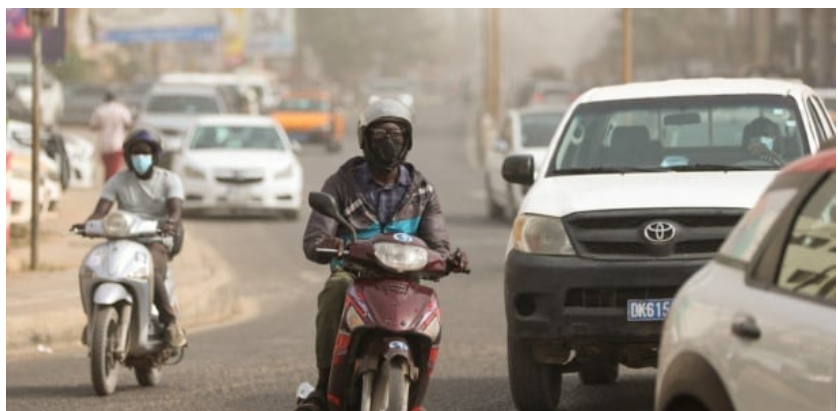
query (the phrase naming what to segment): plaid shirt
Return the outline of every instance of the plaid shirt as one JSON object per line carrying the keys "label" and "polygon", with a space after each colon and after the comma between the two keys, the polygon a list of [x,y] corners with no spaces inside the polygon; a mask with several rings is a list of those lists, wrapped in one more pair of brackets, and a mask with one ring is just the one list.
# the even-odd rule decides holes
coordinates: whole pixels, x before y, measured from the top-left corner
{"label": "plaid shirt", "polygon": [[396,182],[388,185],[382,185],[375,181],[369,168],[365,162],[355,168],[354,173],[356,180],[361,188],[364,197],[375,209],[378,220],[382,226],[387,225],[395,214],[398,206],[411,184],[410,176],[409,172],[404,165],[399,165],[399,175]]}

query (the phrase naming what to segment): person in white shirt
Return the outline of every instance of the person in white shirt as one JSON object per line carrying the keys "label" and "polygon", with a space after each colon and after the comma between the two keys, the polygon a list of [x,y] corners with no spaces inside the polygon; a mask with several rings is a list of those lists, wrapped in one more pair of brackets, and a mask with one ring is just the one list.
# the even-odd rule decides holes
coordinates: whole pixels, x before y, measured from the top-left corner
{"label": "person in white shirt", "polygon": [[122,147],[127,131],[132,127],[133,119],[130,110],[123,104],[117,100],[114,92],[106,91],[104,103],[97,107],[91,116],[90,127],[98,133],[98,146],[102,159],[105,171],[104,180],[107,181],[124,167]]}
{"label": "person in white shirt", "polygon": [[179,349],[187,344],[185,332],[177,323],[177,310],[170,300],[165,284],[168,268],[168,261],[178,253],[182,244],[184,231],[181,220],[184,193],[182,181],[176,173],[157,166],[162,152],[160,138],[148,130],[139,129],[132,132],[124,144],[125,161],[128,165],[126,169],[116,173],[114,177],[107,181],[93,212],[87,221],[105,218],[115,203],[120,210],[137,214],[143,218],[158,220],[162,236],[149,237],[142,240],[151,253],[154,265],[154,303],[158,310],[160,321],[165,325],[168,344]]}

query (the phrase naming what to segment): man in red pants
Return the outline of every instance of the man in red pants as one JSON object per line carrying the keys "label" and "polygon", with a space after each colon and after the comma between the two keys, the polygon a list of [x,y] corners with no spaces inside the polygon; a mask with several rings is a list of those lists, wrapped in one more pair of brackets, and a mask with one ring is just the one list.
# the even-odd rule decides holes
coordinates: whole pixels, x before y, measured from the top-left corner
{"label": "man in red pants", "polygon": [[102,158],[105,170],[104,181],[108,181],[111,177],[124,167],[122,147],[126,134],[133,122],[132,115],[129,109],[115,98],[114,92],[109,91],[105,93],[104,103],[95,109],[90,121],[90,127],[98,133],[98,145]]}

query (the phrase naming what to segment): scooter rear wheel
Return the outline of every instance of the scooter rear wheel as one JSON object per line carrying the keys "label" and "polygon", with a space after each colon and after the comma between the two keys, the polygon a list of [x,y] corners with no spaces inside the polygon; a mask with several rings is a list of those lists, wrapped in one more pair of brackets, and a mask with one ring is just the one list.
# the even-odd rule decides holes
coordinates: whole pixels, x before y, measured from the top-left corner
{"label": "scooter rear wheel", "polygon": [[102,397],[114,393],[118,380],[118,362],[114,354],[117,345],[118,314],[113,306],[96,306],[93,316],[93,336],[91,346],[91,375],[95,392]]}

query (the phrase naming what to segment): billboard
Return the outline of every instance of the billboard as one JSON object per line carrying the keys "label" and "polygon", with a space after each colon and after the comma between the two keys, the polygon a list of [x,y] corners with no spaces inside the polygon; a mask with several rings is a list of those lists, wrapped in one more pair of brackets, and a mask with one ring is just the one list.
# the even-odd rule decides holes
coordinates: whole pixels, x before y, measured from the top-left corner
{"label": "billboard", "polygon": [[217,9],[91,9],[90,14],[96,33],[97,40],[105,42],[126,43],[183,42],[212,42],[217,41],[221,38],[219,26],[221,16]]}
{"label": "billboard", "polygon": [[246,35],[246,51],[248,55],[258,55],[284,57],[292,56],[295,52],[296,39],[295,10],[288,8],[275,8],[273,9],[247,9],[246,24],[248,31]]}
{"label": "billboard", "polygon": [[[7,61],[17,59],[31,59],[32,45],[32,29],[26,22],[26,8],[6,8],[6,30],[7,34],[6,57]],[[47,64],[52,64],[62,61],[65,55],[66,42],[65,21],[65,9],[58,9],[59,14],[57,28],[43,29],[41,33],[42,49],[42,61]]]}

